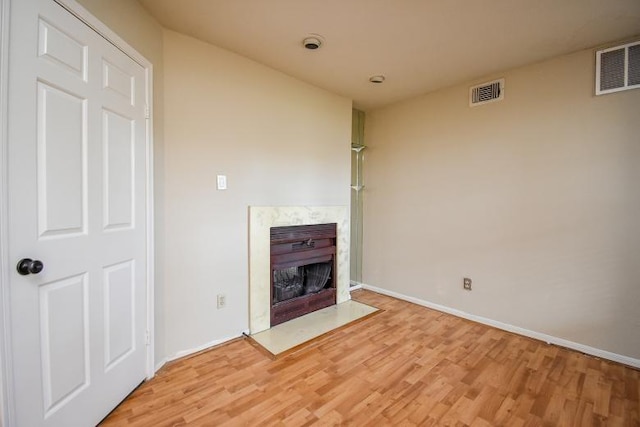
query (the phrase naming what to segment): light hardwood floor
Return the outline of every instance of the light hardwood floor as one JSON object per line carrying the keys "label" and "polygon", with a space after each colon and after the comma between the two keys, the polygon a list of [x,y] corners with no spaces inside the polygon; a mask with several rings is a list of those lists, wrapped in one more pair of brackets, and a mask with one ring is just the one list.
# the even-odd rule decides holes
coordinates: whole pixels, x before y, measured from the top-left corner
{"label": "light hardwood floor", "polygon": [[353,299],[382,308],[385,312],[331,334],[282,359],[272,360],[256,349],[246,340],[240,339],[163,367],[154,379],[143,384],[104,421],[103,426],[260,425],[300,426],[305,425],[364,425],[537,426],[640,426],[640,371],[540,342],[374,293],[361,290],[352,293]]}

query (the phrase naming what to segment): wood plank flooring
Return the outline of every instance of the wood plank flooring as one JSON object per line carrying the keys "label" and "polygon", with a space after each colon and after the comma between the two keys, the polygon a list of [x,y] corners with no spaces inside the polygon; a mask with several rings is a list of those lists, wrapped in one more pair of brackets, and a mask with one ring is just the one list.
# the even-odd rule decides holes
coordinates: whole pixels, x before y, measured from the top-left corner
{"label": "wood plank flooring", "polygon": [[162,367],[154,379],[143,384],[103,422],[103,426],[216,426],[263,425],[286,426],[323,425],[378,426],[386,425],[455,426],[640,426],[640,371],[614,363],[601,360],[374,293],[362,290],[351,293],[354,299],[381,308],[385,312],[336,332],[285,358],[272,360],[241,339]]}

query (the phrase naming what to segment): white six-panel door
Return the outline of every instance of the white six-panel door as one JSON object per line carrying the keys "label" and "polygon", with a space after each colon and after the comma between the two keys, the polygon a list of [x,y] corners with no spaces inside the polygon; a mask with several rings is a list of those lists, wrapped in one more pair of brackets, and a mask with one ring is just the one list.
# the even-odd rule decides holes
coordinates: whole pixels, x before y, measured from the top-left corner
{"label": "white six-panel door", "polygon": [[88,426],[96,424],[145,378],[146,344],[146,228],[145,193],[146,171],[145,73],[143,68],[65,10],[51,0],[20,0],[12,2],[10,37],[8,118],[9,258],[13,265],[26,258],[43,261],[44,269],[38,274],[21,275],[14,269],[10,276],[12,353],[17,426]]}

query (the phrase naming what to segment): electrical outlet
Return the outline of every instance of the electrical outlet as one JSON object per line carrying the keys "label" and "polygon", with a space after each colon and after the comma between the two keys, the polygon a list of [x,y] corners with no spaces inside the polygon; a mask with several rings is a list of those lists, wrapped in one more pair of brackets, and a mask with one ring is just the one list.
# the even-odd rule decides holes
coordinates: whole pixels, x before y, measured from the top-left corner
{"label": "electrical outlet", "polygon": [[466,290],[471,291],[472,289],[472,280],[469,278],[463,278],[463,288]]}
{"label": "electrical outlet", "polygon": [[224,294],[218,294],[217,297],[217,308],[220,309],[225,307],[226,305],[226,295]]}

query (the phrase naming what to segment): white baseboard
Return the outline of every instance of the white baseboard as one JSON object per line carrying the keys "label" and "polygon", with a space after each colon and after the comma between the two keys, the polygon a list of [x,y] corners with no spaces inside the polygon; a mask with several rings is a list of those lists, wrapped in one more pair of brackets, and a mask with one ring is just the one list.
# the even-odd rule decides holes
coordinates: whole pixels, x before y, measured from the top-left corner
{"label": "white baseboard", "polygon": [[[155,373],[157,373],[168,361],[168,359],[166,358],[162,358],[155,366],[154,374]],[[150,379],[149,377],[148,379]]]}
{"label": "white baseboard", "polygon": [[163,359],[162,362],[156,365],[156,372],[165,364],[172,361],[185,357],[189,356],[193,354],[227,342],[243,336],[243,334],[249,334],[249,330],[245,330],[238,335],[233,336],[211,341],[202,345],[189,349],[176,352],[174,355]]}
{"label": "white baseboard", "polygon": [[354,281],[350,281],[350,285],[349,290],[350,292],[356,290],[361,289],[362,287],[362,283]]}
{"label": "white baseboard", "polygon": [[362,283],[362,288],[371,291],[396,298],[439,311],[476,322],[514,333],[559,346],[568,348],[573,350],[633,367],[640,368],[640,359],[632,358],[567,340],[542,333],[511,325],[491,319],[475,315],[445,306],[395,292]]}

